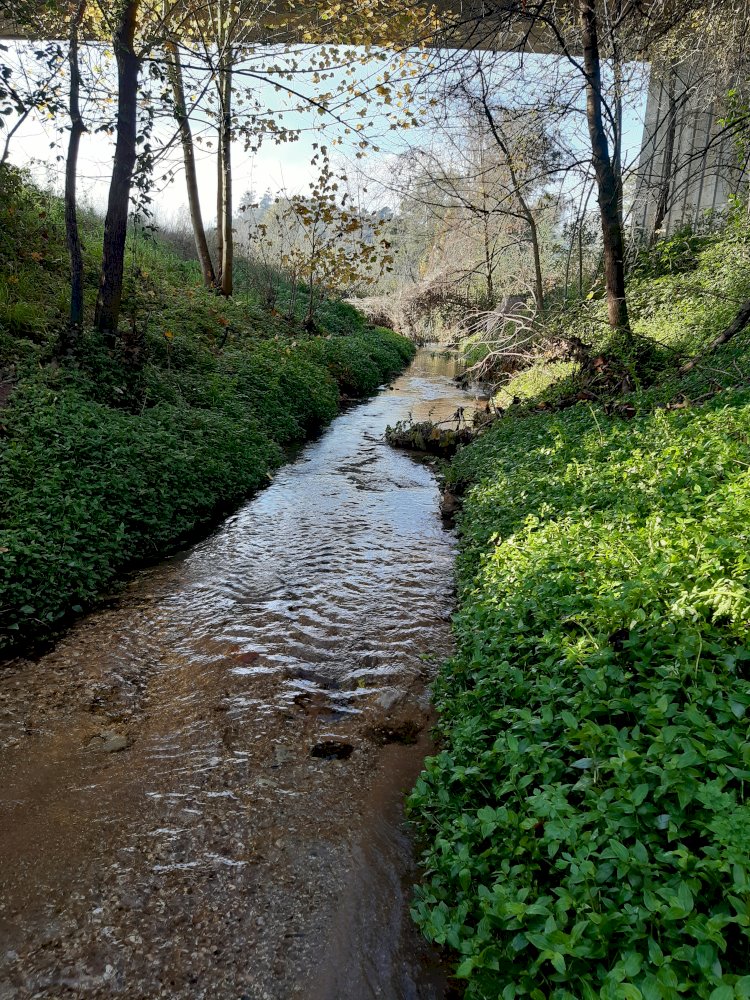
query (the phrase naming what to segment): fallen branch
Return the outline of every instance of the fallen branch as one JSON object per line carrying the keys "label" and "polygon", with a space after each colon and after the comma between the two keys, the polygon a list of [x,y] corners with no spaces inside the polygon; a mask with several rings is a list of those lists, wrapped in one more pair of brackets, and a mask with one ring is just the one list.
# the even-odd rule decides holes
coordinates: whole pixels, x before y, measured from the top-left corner
{"label": "fallen branch", "polygon": [[455,453],[459,446],[469,444],[476,435],[476,431],[464,423],[458,424],[453,428],[444,428],[430,420],[416,423],[398,422],[395,427],[386,428],[386,440],[390,446],[399,449],[421,452],[450,458]]}
{"label": "fallen branch", "polygon": [[702,359],[711,354],[743,330],[750,322],[750,298],[742,305],[731,324],[711,342],[706,351],[685,363],[678,369],[678,374],[684,375],[700,363]]}

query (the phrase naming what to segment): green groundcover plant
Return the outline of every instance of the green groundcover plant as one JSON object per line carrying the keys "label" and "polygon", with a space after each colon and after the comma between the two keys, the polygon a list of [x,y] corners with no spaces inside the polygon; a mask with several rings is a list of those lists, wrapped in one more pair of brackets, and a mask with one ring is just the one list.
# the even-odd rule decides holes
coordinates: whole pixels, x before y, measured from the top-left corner
{"label": "green groundcover plant", "polygon": [[22,380],[2,414],[0,450],[0,649],[26,637],[43,637],[69,613],[79,611],[96,599],[124,566],[158,556],[268,481],[269,474],[284,460],[281,445],[297,442],[320,429],[337,413],[340,385],[348,395],[366,395],[402,368],[413,352],[411,343],[387,330],[361,330],[349,336],[309,338],[290,346],[283,341],[263,341],[219,355],[173,346],[170,369],[149,363],[143,375],[144,407],[135,410],[106,403],[106,372],[87,374],[77,368],[53,370]]}
{"label": "green groundcover plant", "polygon": [[410,813],[422,845],[424,880],[414,904],[414,916],[427,938],[452,950],[468,997],[547,1000],[699,998],[722,1000],[750,997],[750,592],[750,393],[721,393],[705,408],[652,412],[627,423],[582,405],[557,414],[529,414],[505,420],[457,456],[450,475],[468,487],[461,528],[456,653],[438,679],[439,752],[429,760],[410,799]]}

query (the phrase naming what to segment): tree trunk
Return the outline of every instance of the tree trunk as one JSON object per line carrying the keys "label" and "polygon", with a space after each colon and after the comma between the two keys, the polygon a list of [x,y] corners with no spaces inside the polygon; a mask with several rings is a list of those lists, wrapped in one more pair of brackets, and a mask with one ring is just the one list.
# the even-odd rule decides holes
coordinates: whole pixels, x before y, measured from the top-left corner
{"label": "tree trunk", "polygon": [[545,307],[543,277],[537,224],[532,211],[522,192],[516,173],[509,158],[508,159],[509,170],[521,213],[527,223],[531,242],[534,266],[534,295],[537,312],[542,315]]}
{"label": "tree trunk", "polygon": [[533,215],[530,211],[527,220],[529,227],[532,245],[535,275],[535,290],[534,294],[538,313],[542,314],[545,307],[542,269],[537,227]]}
{"label": "tree trunk", "polygon": [[315,301],[315,286],[313,282],[313,278],[311,273],[308,295],[306,314],[303,325],[304,329],[310,332],[314,329]]}
{"label": "tree trunk", "polygon": [[621,210],[621,183],[609,153],[608,143],[602,115],[601,73],[596,6],[596,0],[582,0],[581,13],[585,73],[586,77],[587,118],[602,226],[604,264],[609,324],[616,332],[630,332],[626,295],[624,256],[624,237]]}
{"label": "tree trunk", "polygon": [[231,147],[232,135],[232,64],[233,54],[231,45],[227,45],[224,55],[224,62],[220,70],[221,104],[222,119],[221,123],[220,146],[221,153],[220,160],[221,181],[220,192],[220,215],[217,221],[221,231],[221,275],[219,289],[223,296],[231,296],[233,289],[233,231]]}
{"label": "tree trunk", "polygon": [[315,302],[315,285],[317,253],[317,243],[315,230],[313,230],[309,256],[310,262],[308,272],[308,298],[306,312],[303,324],[305,330],[312,331],[314,324]]}
{"label": "tree trunk", "polygon": [[195,159],[195,152],[192,133],[187,113],[183,76],[178,44],[170,40],[166,46],[168,58],[168,72],[173,94],[175,114],[179,129],[182,148],[190,215],[197,255],[201,268],[204,284],[212,289],[216,283],[216,277],[203,222],[200,201]]}
{"label": "tree trunk", "polygon": [[583,296],[583,234],[582,223],[578,232],[578,296],[581,300]]}
{"label": "tree trunk", "polygon": [[217,172],[217,200],[216,237],[216,256],[217,268],[215,278],[216,290],[220,290],[221,284],[224,252],[223,245],[223,210],[224,200],[223,193],[224,177],[222,131],[223,127],[223,115],[217,129],[217,154],[216,158]]}
{"label": "tree trunk", "polygon": [[[613,96],[614,110],[612,163],[617,185],[618,197],[617,207],[619,218],[622,224],[624,213],[624,195],[622,179],[622,138],[623,134],[624,92],[622,61],[618,45],[614,42],[612,55],[614,92]],[[615,18],[619,21],[622,11],[622,5],[621,0],[615,0],[614,8]]]}
{"label": "tree trunk", "polygon": [[70,270],[70,306],[68,327],[61,336],[61,346],[64,352],[70,352],[74,347],[83,323],[83,257],[77,215],[77,198],[76,193],[78,157],[81,138],[85,128],[80,109],[80,90],[81,78],[79,62],[79,33],[86,7],[86,0],[79,0],[78,6],[71,20],[70,28],[68,61],[70,74],[69,109],[71,124],[66,164],[64,202],[65,210],[66,242],[69,254]]}
{"label": "tree trunk", "polygon": [[138,0],[126,0],[114,36],[114,47],[118,70],[118,113],[117,136],[104,233],[102,268],[99,292],[96,306],[95,321],[98,331],[111,334],[116,334],[121,305],[124,270],[124,261],[131,183],[136,160],[137,116],[137,90],[140,62],[134,51],[134,42],[137,20]]}
{"label": "tree trunk", "polygon": [[485,188],[483,183],[482,188],[483,210],[483,233],[486,291],[487,309],[494,309],[495,305],[495,297],[493,272],[494,268],[493,251],[489,229],[489,217],[486,207],[487,201]]}
{"label": "tree trunk", "polygon": [[495,304],[495,299],[493,273],[493,263],[489,247],[485,244],[486,289],[487,304],[488,308],[494,308]]}

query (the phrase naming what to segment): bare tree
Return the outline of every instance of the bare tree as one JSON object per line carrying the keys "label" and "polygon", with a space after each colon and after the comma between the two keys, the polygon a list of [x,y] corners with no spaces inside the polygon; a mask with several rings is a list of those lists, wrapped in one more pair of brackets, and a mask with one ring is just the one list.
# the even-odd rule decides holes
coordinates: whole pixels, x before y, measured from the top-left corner
{"label": "bare tree", "polygon": [[[504,48],[526,60],[535,48],[556,54],[557,63],[568,66],[566,87],[555,94],[543,93],[557,85],[557,71],[547,63],[546,68],[553,82],[550,86],[540,69],[534,80],[541,105],[557,106],[556,113],[569,121],[584,111],[590,160],[595,179],[602,238],[604,273],[609,322],[614,331],[630,332],[626,293],[622,145],[624,74],[625,60],[635,50],[642,51],[652,10],[616,0],[581,0],[574,19],[568,6],[554,2],[529,3],[523,0],[487,0],[480,10],[465,8],[446,23],[446,38],[475,50]],[[471,80],[475,63],[469,57],[453,66],[451,70]]]}
{"label": "bare tree", "polygon": [[186,99],[179,43],[173,38],[166,42],[167,72],[173,95],[175,117],[179,130],[182,149],[189,209],[196,250],[204,282],[207,287],[212,288],[216,283],[216,276],[203,221],[196,165],[195,150]]}

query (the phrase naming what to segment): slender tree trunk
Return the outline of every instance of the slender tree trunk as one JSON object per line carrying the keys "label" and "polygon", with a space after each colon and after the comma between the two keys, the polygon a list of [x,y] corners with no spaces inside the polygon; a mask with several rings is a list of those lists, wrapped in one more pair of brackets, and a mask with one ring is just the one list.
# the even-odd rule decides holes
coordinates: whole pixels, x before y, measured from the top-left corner
{"label": "slender tree trunk", "polygon": [[136,160],[137,116],[137,90],[140,62],[134,51],[134,42],[139,0],[125,0],[114,37],[114,47],[118,70],[118,122],[114,161],[105,224],[101,278],[95,316],[96,327],[102,332],[114,334],[117,330],[122,298],[125,250],[131,183]]}
{"label": "slender tree trunk", "polygon": [[224,177],[222,133],[223,125],[223,114],[217,130],[217,154],[216,158],[217,174],[217,198],[216,209],[217,213],[216,224],[216,265],[215,283],[217,291],[221,288],[222,272],[224,252],[223,245],[223,213],[224,197],[223,193]]}
{"label": "slender tree trunk", "polygon": [[485,266],[487,307],[491,309],[495,307],[495,298],[493,273],[494,265],[489,227],[489,217],[487,211],[487,200],[485,187],[483,183],[482,189],[483,209],[483,235]]}
{"label": "slender tree trunk", "polygon": [[220,69],[221,87],[221,108],[222,116],[220,142],[221,155],[220,160],[221,179],[220,196],[220,215],[217,222],[221,230],[221,276],[219,290],[223,296],[231,296],[233,289],[233,230],[231,146],[232,136],[232,64],[233,54],[231,45],[227,45],[224,55],[224,66]]}
{"label": "slender tree trunk", "polygon": [[83,322],[83,257],[77,215],[77,169],[80,141],[85,128],[80,109],[80,90],[81,78],[79,62],[79,33],[86,7],[86,0],[80,0],[71,20],[68,57],[70,77],[69,108],[71,127],[66,164],[64,201],[65,211],[66,239],[70,265],[70,306],[68,327],[61,336],[61,346],[66,353],[74,348]]}
{"label": "slender tree trunk", "polygon": [[527,220],[529,227],[533,256],[535,276],[535,300],[538,312],[542,314],[545,306],[542,268],[537,225],[532,213],[530,211]]}
{"label": "slender tree trunk", "polygon": [[599,51],[596,0],[582,0],[581,15],[586,82],[587,116],[602,228],[604,264],[609,324],[614,330],[627,333],[630,329],[627,305],[624,262],[624,234],[620,208],[621,188],[609,151],[606,133],[603,122],[600,55]]}
{"label": "slender tree trunk", "polygon": [[313,278],[311,273],[308,295],[308,300],[305,319],[304,322],[304,328],[309,331],[313,330],[314,323],[315,303],[314,299],[315,287],[313,282]]}
{"label": "slender tree trunk", "polygon": [[183,76],[178,44],[171,40],[166,46],[168,58],[168,73],[173,94],[175,114],[179,129],[182,148],[190,215],[197,254],[205,286],[213,288],[216,283],[216,277],[202,217],[196,168],[194,143],[187,112]]}
{"label": "slender tree trunk", "polygon": [[545,304],[542,266],[537,224],[532,211],[522,192],[514,169],[509,161],[509,168],[517,199],[523,216],[528,226],[532,250],[534,266],[534,295],[537,311],[540,315],[544,312]]}
{"label": "slender tree trunk", "polygon": [[306,313],[303,325],[306,330],[311,331],[314,325],[315,299],[315,285],[317,249],[317,243],[314,230],[310,247],[310,263],[308,273],[308,299]]}
{"label": "slender tree trunk", "polygon": [[583,291],[583,235],[582,224],[578,232],[578,296],[581,300]]}
{"label": "slender tree trunk", "polygon": [[495,299],[493,273],[493,264],[490,249],[485,241],[485,257],[486,279],[486,289],[487,303],[489,308],[494,308],[495,304]]}
{"label": "slender tree trunk", "polygon": [[[618,44],[614,43],[612,56],[614,92],[614,112],[612,164],[616,180],[618,196],[617,209],[621,224],[624,216],[624,195],[622,177],[622,147],[623,125],[623,96],[624,90],[622,61]],[[615,0],[615,17],[619,21],[622,6],[621,0]]]}

